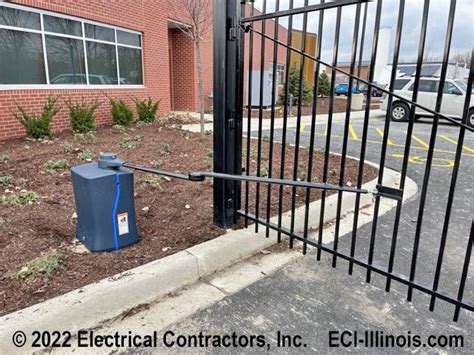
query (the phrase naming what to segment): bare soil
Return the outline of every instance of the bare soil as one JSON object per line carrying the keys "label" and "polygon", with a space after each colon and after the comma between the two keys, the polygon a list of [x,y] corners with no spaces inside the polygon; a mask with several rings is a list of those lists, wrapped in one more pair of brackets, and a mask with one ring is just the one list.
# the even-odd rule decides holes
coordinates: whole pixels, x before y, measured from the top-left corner
{"label": "bare soil", "polygon": [[[67,159],[69,167],[86,162],[79,159],[78,154],[87,150],[92,151],[95,160],[100,152],[111,151],[118,153],[120,158],[143,165],[182,172],[209,169],[212,162],[212,136],[201,137],[197,134],[155,124],[140,128],[135,126],[126,130],[137,148],[127,149],[120,144],[124,133],[113,132],[110,127],[102,127],[95,134],[97,141],[93,143],[76,142],[72,133],[57,134],[53,141],[33,141],[22,139],[0,142],[0,155],[8,155],[8,160],[0,162],[0,176],[13,176],[13,181],[7,186],[0,186],[0,196],[5,196],[23,189],[33,191],[41,196],[40,201],[25,205],[0,205],[0,315],[26,307],[157,259],[161,258],[222,235],[226,231],[213,224],[212,180],[201,183],[160,179],[155,176],[141,173],[135,175],[135,200],[140,241],[135,245],[112,253],[96,253],[84,252],[75,239],[74,201],[69,170],[63,169],[53,174],[45,171],[44,164],[49,160]],[[38,277],[30,282],[10,277],[9,273],[20,270],[30,261],[50,250],[55,250],[60,257],[61,267],[48,278]],[[346,169],[346,181],[356,182],[358,162],[348,159]],[[292,178],[294,149],[288,148],[286,155],[285,178]],[[313,176],[314,181],[321,181],[322,153],[315,153]],[[340,158],[332,157],[330,167],[330,182],[337,183]],[[281,146],[276,144],[273,159],[273,175],[278,176],[281,159]],[[253,157],[258,150],[256,141],[251,142],[250,174],[255,174],[257,162]],[[260,185],[260,214],[265,215],[267,187]],[[256,184],[249,184],[249,210],[255,210]],[[271,215],[278,210],[278,187],[271,190]],[[285,188],[283,198],[284,211],[291,208],[292,188]],[[269,142],[262,142],[262,166],[268,164]],[[376,170],[366,166],[366,182],[376,176]],[[304,204],[304,190],[297,188],[297,205]],[[307,161],[308,149],[300,149],[300,161]],[[65,154],[63,145],[66,141],[72,144],[73,150]],[[319,192],[315,191],[310,195],[312,200],[319,198]],[[298,175],[303,174],[304,168],[300,163]],[[245,197],[245,185],[242,190]]]}

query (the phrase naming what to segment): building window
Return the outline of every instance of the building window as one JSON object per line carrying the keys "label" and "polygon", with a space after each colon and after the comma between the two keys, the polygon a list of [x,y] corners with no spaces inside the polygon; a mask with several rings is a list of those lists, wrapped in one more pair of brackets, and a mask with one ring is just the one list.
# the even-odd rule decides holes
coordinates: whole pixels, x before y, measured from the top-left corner
{"label": "building window", "polygon": [[[285,65],[283,64],[277,63],[276,66],[276,81],[277,85],[281,85],[284,84],[284,79]],[[274,71],[273,70],[273,66],[274,66],[273,62],[270,62],[269,65],[270,72]],[[273,76],[271,76],[271,77],[273,81]]]}
{"label": "building window", "polygon": [[5,88],[31,85],[35,87],[64,85],[69,86],[139,86],[143,85],[143,77],[141,33],[71,17],[0,2],[0,88]]}

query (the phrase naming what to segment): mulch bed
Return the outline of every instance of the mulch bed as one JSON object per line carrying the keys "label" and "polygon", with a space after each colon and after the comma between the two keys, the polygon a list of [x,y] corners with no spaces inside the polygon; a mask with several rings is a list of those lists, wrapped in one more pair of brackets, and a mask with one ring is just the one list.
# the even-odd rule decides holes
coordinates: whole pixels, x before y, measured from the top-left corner
{"label": "mulch bed", "polygon": [[[69,167],[84,163],[78,156],[80,152],[90,150],[96,158],[100,152],[111,151],[118,153],[119,157],[127,161],[174,171],[185,172],[208,169],[212,158],[212,136],[201,137],[197,134],[155,124],[139,128],[135,126],[127,129],[127,133],[138,146],[131,150],[120,145],[124,132],[113,132],[108,126],[97,129],[95,143],[76,142],[72,133],[56,135],[54,141],[42,142],[23,139],[0,142],[0,155],[7,155],[9,159],[0,163],[0,176],[12,176],[14,180],[9,187],[1,187],[0,196],[10,194],[4,190],[18,192],[23,189],[34,191],[41,196],[40,202],[26,205],[0,205],[0,316],[42,301],[171,254],[222,235],[226,231],[213,225],[212,179],[200,184],[173,179],[169,181],[142,173],[135,173],[135,184],[137,219],[140,240],[136,245],[111,253],[83,253],[74,238],[75,222],[73,216],[75,211],[70,174],[67,169],[53,174],[44,171],[44,164],[49,160],[67,159]],[[61,269],[55,272],[47,279],[39,277],[30,282],[9,277],[9,273],[22,269],[27,262],[50,250],[56,250],[61,259]],[[356,184],[357,161],[348,160],[346,171],[347,181]],[[285,177],[292,178],[294,149],[288,147]],[[278,176],[281,146],[276,144],[273,175]],[[290,209],[292,188],[284,188],[284,210]],[[273,188],[271,209],[273,215],[278,207],[278,188]],[[265,214],[266,186],[261,184],[261,215]],[[250,184],[250,209],[255,210],[255,184]],[[262,142],[263,164],[267,164],[269,142]],[[376,169],[367,166],[365,180],[370,180],[376,176]],[[304,204],[304,190],[297,189],[297,205]],[[339,158],[332,157],[330,170],[338,171]],[[73,150],[65,154],[63,147],[65,140],[73,145]],[[319,152],[315,157],[314,167],[321,167],[322,157]],[[315,181],[320,181],[322,171],[315,169],[312,174]],[[300,160],[307,162],[307,149],[301,149]],[[251,158],[251,175],[256,171],[256,160]],[[334,184],[339,179],[336,172],[329,176]],[[256,142],[252,141],[251,157],[257,149]],[[312,200],[319,198],[319,192],[313,191]],[[305,168],[300,165],[301,173]]]}

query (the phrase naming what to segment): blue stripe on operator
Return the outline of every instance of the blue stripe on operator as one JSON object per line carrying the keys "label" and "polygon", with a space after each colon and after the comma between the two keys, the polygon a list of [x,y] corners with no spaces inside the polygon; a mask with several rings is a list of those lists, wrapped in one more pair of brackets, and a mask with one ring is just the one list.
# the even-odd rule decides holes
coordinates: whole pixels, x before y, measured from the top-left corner
{"label": "blue stripe on operator", "polygon": [[120,179],[118,171],[116,174],[116,186],[115,197],[114,206],[112,214],[112,219],[114,236],[115,250],[119,249],[118,237],[117,226],[117,218],[116,220],[118,206],[120,195]]}

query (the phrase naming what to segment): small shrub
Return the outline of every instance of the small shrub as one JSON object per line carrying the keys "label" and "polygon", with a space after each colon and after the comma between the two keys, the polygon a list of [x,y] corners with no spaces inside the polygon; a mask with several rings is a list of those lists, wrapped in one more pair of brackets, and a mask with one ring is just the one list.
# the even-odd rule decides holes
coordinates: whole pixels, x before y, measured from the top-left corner
{"label": "small shrub", "polygon": [[90,150],[86,149],[87,150],[84,150],[79,153],[78,154],[78,159],[85,161],[91,161],[94,156],[94,155]]}
{"label": "small shrub", "polygon": [[170,144],[166,143],[164,143],[160,145],[160,149],[162,153],[170,153],[171,149],[171,148]]}
{"label": "small shrub", "polygon": [[122,133],[126,131],[126,128],[123,126],[119,124],[116,124],[112,126],[112,131],[115,133]]}
{"label": "small shrub", "polygon": [[70,99],[65,102],[69,110],[71,126],[74,132],[86,133],[95,130],[95,118],[94,114],[97,109],[100,105],[100,102],[97,100],[92,100],[89,104],[84,101],[84,98],[81,98],[81,103],[73,103]]}
{"label": "small shrub", "polygon": [[153,175],[154,176],[150,176],[146,181],[146,182],[150,187],[154,189],[160,187],[160,185],[163,180],[163,178],[159,176]]}
{"label": "small shrub", "polygon": [[112,118],[114,125],[129,126],[133,121],[133,113],[131,109],[127,103],[123,100],[119,99],[108,98],[110,103],[111,107]]}
{"label": "small shrub", "polygon": [[145,122],[148,123],[152,123],[155,121],[156,117],[156,113],[158,109],[160,102],[160,100],[153,102],[152,98],[148,96],[148,99],[144,100],[140,100],[136,98],[134,100],[136,107],[137,112],[139,121]]}
{"label": "small shrub", "polygon": [[213,158],[213,149],[208,149],[208,150],[206,154],[207,157],[212,158]]}
{"label": "small shrub", "polygon": [[56,105],[59,97],[49,97],[43,107],[43,110],[41,116],[37,116],[35,113],[31,114],[27,113],[26,109],[21,106],[17,104],[16,105],[20,113],[13,113],[14,117],[23,125],[26,131],[27,136],[35,139],[50,138],[52,133],[51,127],[54,116],[60,111],[60,107]]}
{"label": "small shrub", "polygon": [[62,149],[64,153],[70,153],[73,149],[73,145],[67,141],[65,141],[62,145]]}
{"label": "small shrub", "polygon": [[330,176],[334,177],[337,176],[337,171],[334,169],[333,168],[330,172]]}
{"label": "small shrub", "polygon": [[60,255],[54,250],[43,253],[38,257],[28,262],[20,269],[16,271],[8,273],[6,276],[12,279],[16,279],[25,281],[28,283],[34,282],[37,278],[43,278],[44,281],[48,281],[52,274],[62,268],[62,261]]}
{"label": "small shrub", "polygon": [[0,187],[6,187],[12,184],[13,182],[13,177],[11,176],[0,176]]}
{"label": "small shrub", "polygon": [[123,147],[121,148],[132,150],[137,148],[139,144],[138,141],[134,140],[129,134],[126,133],[121,136],[120,147]]}
{"label": "small shrub", "polygon": [[74,135],[74,141],[76,141],[80,143],[84,143],[86,139],[84,134],[80,133]]}
{"label": "small shrub", "polygon": [[86,133],[85,138],[86,142],[89,143],[96,143],[97,139],[94,132],[90,131]]}
{"label": "small shrub", "polygon": [[260,170],[260,175],[258,176],[262,177],[266,177],[265,178],[269,176],[269,172],[267,167],[266,166],[262,166]]}
{"label": "small shrub", "polygon": [[68,167],[68,163],[66,160],[62,159],[56,161],[52,160],[49,160],[45,163],[43,167],[45,171],[50,173],[53,174],[61,170],[67,169]]}
{"label": "small shrub", "polygon": [[0,197],[0,204],[13,205],[21,205],[32,204],[33,202],[37,202],[40,198],[40,196],[36,193],[32,191],[23,191],[18,194],[14,194],[3,196]]}
{"label": "small shrub", "polygon": [[10,159],[8,155],[4,154],[1,154],[0,157],[0,162],[6,162]]}
{"label": "small shrub", "polygon": [[211,130],[206,130],[205,133],[205,135],[209,135],[209,136],[213,134],[213,131]]}

